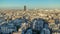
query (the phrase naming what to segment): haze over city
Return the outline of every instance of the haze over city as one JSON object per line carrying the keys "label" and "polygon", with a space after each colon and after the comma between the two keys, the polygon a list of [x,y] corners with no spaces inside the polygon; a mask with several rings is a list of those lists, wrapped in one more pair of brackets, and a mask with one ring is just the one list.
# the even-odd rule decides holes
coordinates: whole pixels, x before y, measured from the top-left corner
{"label": "haze over city", "polygon": [[60,0],[0,0],[0,34],[60,34]]}
{"label": "haze over city", "polygon": [[17,8],[22,9],[25,4],[27,7],[31,9],[36,8],[60,8],[60,0],[0,0],[0,8]]}

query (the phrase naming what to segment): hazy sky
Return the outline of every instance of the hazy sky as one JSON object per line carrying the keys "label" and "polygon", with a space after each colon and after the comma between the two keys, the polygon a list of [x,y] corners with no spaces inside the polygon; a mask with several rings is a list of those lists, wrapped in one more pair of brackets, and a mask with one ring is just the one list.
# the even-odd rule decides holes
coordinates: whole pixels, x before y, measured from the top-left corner
{"label": "hazy sky", "polygon": [[60,0],[0,0],[0,8],[23,8],[24,4],[25,5],[29,8],[60,8]]}

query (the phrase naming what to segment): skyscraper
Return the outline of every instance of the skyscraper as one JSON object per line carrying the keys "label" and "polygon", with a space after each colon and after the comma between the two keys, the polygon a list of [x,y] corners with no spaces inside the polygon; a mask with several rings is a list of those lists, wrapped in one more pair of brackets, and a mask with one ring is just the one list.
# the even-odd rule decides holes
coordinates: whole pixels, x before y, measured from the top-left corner
{"label": "skyscraper", "polygon": [[24,11],[26,11],[26,5],[24,5]]}

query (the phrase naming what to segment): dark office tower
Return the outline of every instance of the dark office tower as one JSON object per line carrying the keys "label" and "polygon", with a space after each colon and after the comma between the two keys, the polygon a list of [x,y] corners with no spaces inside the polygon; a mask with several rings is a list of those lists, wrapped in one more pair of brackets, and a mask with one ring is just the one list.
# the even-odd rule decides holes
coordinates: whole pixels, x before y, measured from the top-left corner
{"label": "dark office tower", "polygon": [[24,11],[26,11],[26,4],[24,7]]}

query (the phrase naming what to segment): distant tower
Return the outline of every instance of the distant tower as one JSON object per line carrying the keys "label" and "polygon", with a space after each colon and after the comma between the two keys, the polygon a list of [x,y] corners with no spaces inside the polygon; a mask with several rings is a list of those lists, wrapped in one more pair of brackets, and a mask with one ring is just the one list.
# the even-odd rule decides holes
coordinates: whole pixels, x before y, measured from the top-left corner
{"label": "distant tower", "polygon": [[26,5],[24,5],[24,11],[26,11]]}

